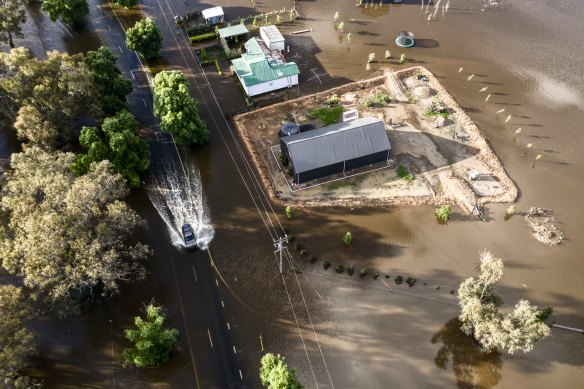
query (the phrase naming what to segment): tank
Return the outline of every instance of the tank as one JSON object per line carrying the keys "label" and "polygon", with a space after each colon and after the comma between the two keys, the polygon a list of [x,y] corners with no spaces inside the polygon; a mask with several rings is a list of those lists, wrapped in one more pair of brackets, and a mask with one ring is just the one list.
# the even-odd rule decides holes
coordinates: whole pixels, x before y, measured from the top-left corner
{"label": "tank", "polygon": [[408,31],[402,31],[400,32],[399,32],[395,40],[395,42],[398,46],[403,47],[411,47],[413,46],[415,42],[413,33]]}
{"label": "tank", "polygon": [[280,130],[280,137],[290,136],[291,135],[298,134],[300,131],[299,125],[297,123],[293,122],[288,122],[284,124],[283,124]]}

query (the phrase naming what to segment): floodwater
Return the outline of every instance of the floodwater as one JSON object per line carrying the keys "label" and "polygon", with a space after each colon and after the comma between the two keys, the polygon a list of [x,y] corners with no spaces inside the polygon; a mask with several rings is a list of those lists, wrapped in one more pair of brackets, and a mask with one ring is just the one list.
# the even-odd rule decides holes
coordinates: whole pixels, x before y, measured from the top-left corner
{"label": "floodwater", "polygon": [[[498,287],[509,305],[524,297],[540,306],[554,306],[554,322],[573,327],[584,328],[584,269],[581,260],[584,244],[577,238],[582,228],[584,182],[582,178],[584,138],[580,133],[583,114],[584,24],[584,5],[579,1],[543,2],[532,0],[510,0],[504,8],[482,10],[483,0],[451,0],[447,9],[421,6],[422,1],[405,1],[400,5],[357,8],[354,2],[311,1],[297,3],[302,20],[281,29],[287,37],[290,32],[312,27],[312,32],[289,37],[290,57],[301,66],[301,87],[285,97],[316,92],[348,81],[364,78],[387,65],[397,68],[420,63],[434,73],[482,129],[520,190],[519,211],[534,205],[553,209],[567,238],[559,247],[546,247],[532,238],[520,215],[504,220],[505,205],[488,205],[486,224],[457,210],[447,225],[437,225],[432,208],[294,209],[291,221],[285,221],[298,242],[320,260],[314,265],[292,252],[303,273],[278,274],[270,233],[273,216],[229,133],[211,123],[212,103],[198,105],[202,115],[210,123],[211,143],[204,148],[180,150],[191,166],[193,202],[188,194],[171,200],[184,178],[175,160],[172,178],[148,177],[148,189],[155,185],[158,201],[140,190],[131,202],[150,221],[144,236],[155,248],[148,281],[130,286],[111,302],[111,310],[100,307],[63,324],[48,319],[40,328],[52,339],[41,339],[41,355],[36,366],[51,387],[111,387],[115,383],[138,387],[187,387],[195,386],[183,328],[183,317],[191,337],[206,337],[205,327],[197,328],[197,320],[207,312],[187,305],[197,292],[186,277],[191,262],[203,263],[206,257],[200,252],[193,257],[175,250],[171,273],[164,241],[177,241],[171,231],[192,213],[193,222],[211,226],[214,238],[207,242],[219,270],[230,289],[219,288],[219,296],[225,307],[224,316],[233,329],[227,336],[237,349],[236,360],[245,378],[237,387],[258,387],[257,372],[262,349],[284,355],[307,387],[366,388],[399,387],[578,387],[584,378],[584,339],[581,334],[553,328],[552,335],[527,355],[479,354],[456,330],[456,296],[450,293],[465,278],[476,273],[480,251],[488,249],[505,260],[505,273]],[[181,328],[182,349],[165,368],[120,372],[121,332],[139,310],[139,304],[154,297],[168,308],[170,323]],[[62,38],[48,40],[43,45],[62,50],[81,51],[97,47],[100,41],[89,27],[80,40],[43,21],[41,13],[36,23],[40,32]],[[229,79],[218,79],[211,70],[209,77],[223,110],[237,111],[243,103]],[[187,71],[170,27],[162,26],[165,39],[164,62]],[[221,1],[228,18],[251,14],[250,1]],[[392,41],[400,30],[414,31],[418,46],[400,50]],[[144,0],[144,11],[160,20],[168,2]],[[411,276],[419,280],[412,289],[385,279],[384,274]],[[258,1],[257,13],[290,6],[291,1]],[[207,387],[225,387],[211,369],[198,372],[209,379]],[[355,276],[333,273],[336,263],[355,265]],[[200,364],[209,351],[194,339],[194,359]],[[345,22],[345,34],[336,31],[332,20],[336,10]],[[347,230],[354,234],[352,248],[345,248],[340,240]],[[171,3],[180,11],[201,5],[188,1]],[[377,54],[370,73],[364,65],[370,52]],[[90,347],[89,361],[78,361],[77,355]],[[356,276],[362,267],[370,272],[363,281]],[[204,85],[197,82],[192,91],[196,99]],[[407,63],[400,66],[395,59],[405,52]],[[321,270],[323,259],[334,264],[328,271]],[[382,275],[375,282],[370,276],[377,268]],[[284,222],[284,210],[275,206],[280,221]],[[384,61],[385,50],[391,51],[392,59]],[[515,129],[522,128],[522,134],[513,139]],[[186,305],[177,302],[176,289]],[[153,156],[165,159],[164,150]]]}

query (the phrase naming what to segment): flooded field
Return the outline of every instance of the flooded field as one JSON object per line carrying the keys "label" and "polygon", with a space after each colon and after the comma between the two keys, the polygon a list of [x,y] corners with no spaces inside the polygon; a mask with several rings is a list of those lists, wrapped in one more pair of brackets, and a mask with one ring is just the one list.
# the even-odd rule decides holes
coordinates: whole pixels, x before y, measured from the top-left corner
{"label": "flooded field", "polygon": [[[204,320],[207,309],[196,300],[201,291],[192,287],[191,268],[209,262],[203,251],[191,256],[168,246],[173,239],[145,191],[136,192],[130,203],[150,222],[144,237],[155,249],[148,282],[132,285],[106,307],[100,307],[65,322],[48,319],[39,324],[41,352],[34,368],[50,387],[193,387],[195,380],[190,358],[196,360],[204,387],[258,387],[257,371],[261,354],[260,334],[266,351],[283,354],[307,387],[366,388],[401,387],[578,387],[584,378],[584,339],[581,334],[553,328],[552,335],[527,355],[479,354],[456,329],[457,301],[452,293],[463,279],[475,273],[480,251],[488,249],[505,260],[505,272],[498,288],[510,306],[523,297],[540,306],[554,306],[553,322],[573,327],[584,328],[584,266],[581,261],[584,206],[581,200],[584,139],[581,135],[584,57],[583,28],[584,5],[579,1],[543,2],[532,0],[509,0],[506,7],[483,10],[483,0],[450,0],[448,9],[422,6],[421,1],[405,1],[400,5],[359,8],[352,2],[318,1],[297,2],[301,20],[281,27],[290,48],[287,59],[296,61],[301,69],[300,88],[283,99],[316,92],[351,81],[366,78],[388,65],[396,69],[417,64],[428,67],[482,130],[521,192],[517,205],[520,212],[534,205],[552,209],[567,237],[561,245],[549,248],[532,238],[520,215],[504,220],[505,205],[488,205],[486,224],[456,208],[454,216],[445,226],[435,222],[434,207],[294,209],[292,219],[286,222],[298,243],[319,258],[314,265],[291,249],[292,258],[303,273],[278,272],[270,234],[275,232],[264,220],[271,212],[229,133],[217,130],[211,103],[198,102],[202,117],[210,124],[211,142],[205,148],[189,150],[203,186],[190,189],[196,198],[201,187],[207,198],[192,210],[204,209],[208,216],[195,219],[211,225],[215,235],[209,246],[225,285],[217,293],[226,306],[224,316],[233,329],[228,335],[237,350],[236,357],[244,378],[239,384],[214,378],[224,372],[202,357],[208,350]],[[154,297],[168,308],[170,323],[180,328],[182,348],[165,368],[120,372],[119,353],[125,345],[121,335],[142,303]],[[40,34],[51,39],[30,38],[16,43],[31,46],[36,54],[51,49],[79,52],[96,48],[105,40],[121,46],[98,15],[110,6],[92,1],[92,22],[101,33],[97,35],[91,28],[74,34],[51,22],[33,5],[25,34]],[[248,0],[221,1],[228,19],[290,6],[292,1],[264,0],[253,10]],[[243,98],[233,92],[233,79],[219,79],[211,72],[208,76],[223,111],[243,106]],[[188,71],[174,42],[175,29],[162,26],[165,39],[161,63]],[[143,0],[143,11],[163,23],[162,10],[171,16],[165,1]],[[400,50],[393,42],[398,31],[414,31],[418,45]],[[335,264],[354,265],[356,272],[365,267],[369,274],[363,279],[333,272]],[[173,13],[212,5],[189,1],[172,3]],[[193,97],[200,99],[205,83],[191,73]],[[418,279],[414,288],[392,282],[397,274]],[[336,10],[345,24],[344,32],[337,31],[332,20]],[[341,240],[346,231],[353,232],[352,248],[344,247]],[[377,55],[371,70],[366,70],[367,57],[372,51]],[[123,23],[131,23],[137,14],[121,14]],[[132,67],[136,59],[123,58],[120,65]],[[274,210],[282,222],[286,219],[283,208]],[[331,261],[333,268],[323,271],[323,260]],[[313,29],[306,34],[288,35],[301,29]],[[137,108],[143,101],[131,99],[130,105]],[[490,99],[478,91],[487,86]],[[398,64],[401,53],[406,55],[405,63]],[[194,341],[184,339],[189,330]],[[370,277],[378,269],[380,279]]]}

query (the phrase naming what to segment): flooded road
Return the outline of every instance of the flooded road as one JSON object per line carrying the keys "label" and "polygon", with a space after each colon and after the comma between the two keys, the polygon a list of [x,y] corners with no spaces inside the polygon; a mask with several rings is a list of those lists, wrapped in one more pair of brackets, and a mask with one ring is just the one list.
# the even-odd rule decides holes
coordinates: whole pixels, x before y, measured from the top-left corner
{"label": "flooded road", "polygon": [[[65,323],[46,321],[43,332],[56,335],[43,341],[38,366],[50,387],[111,386],[194,387],[196,371],[205,378],[202,387],[224,387],[239,381],[239,387],[258,387],[257,371],[262,349],[284,355],[307,387],[365,388],[400,387],[577,387],[584,377],[584,340],[581,334],[554,329],[551,336],[526,355],[484,355],[474,353],[451,320],[458,314],[455,295],[450,294],[464,278],[475,274],[480,250],[488,249],[505,260],[505,272],[499,287],[509,306],[522,297],[539,306],[553,306],[556,323],[584,328],[584,267],[581,260],[584,244],[579,238],[584,210],[581,199],[584,138],[581,134],[584,56],[582,30],[583,4],[572,0],[560,2],[510,1],[505,8],[482,10],[483,1],[450,1],[447,13],[409,0],[398,6],[356,8],[354,2],[297,2],[303,20],[280,28],[287,39],[290,32],[312,27],[312,32],[289,37],[290,57],[301,67],[300,94],[312,93],[352,80],[365,78],[387,65],[397,68],[420,63],[434,73],[485,133],[521,193],[517,208],[522,211],[533,205],[552,208],[568,239],[558,247],[545,247],[531,237],[519,214],[504,222],[504,205],[487,206],[487,224],[458,211],[447,225],[436,224],[432,208],[294,209],[292,220],[286,222],[297,241],[319,260],[314,266],[293,251],[292,256],[304,273],[278,273],[271,240],[280,230],[273,213],[226,124],[219,121],[219,111],[194,63],[178,49],[182,39],[164,19],[194,7],[205,8],[193,1],[179,2],[144,0],[143,11],[157,19],[165,37],[161,63],[185,71],[193,85],[192,92],[211,131],[211,142],[203,148],[181,149],[183,158],[192,158],[193,175],[200,173],[201,186],[190,190],[198,200],[201,187],[207,202],[180,207],[187,215],[152,201],[143,190],[133,196],[132,203],[150,223],[144,237],[153,246],[156,256],[150,260],[148,282],[131,285],[112,301],[110,311],[102,307]],[[119,353],[125,344],[121,335],[142,303],[154,298],[168,308],[170,324],[180,327],[182,348],[163,369],[119,370]],[[34,20],[43,33],[64,38],[43,40],[43,49],[83,51],[98,47],[104,39],[109,46],[119,46],[121,67],[138,70],[137,60],[123,48],[123,38],[114,36],[98,16],[101,10],[92,2],[92,21],[102,32],[98,37],[89,29],[75,40],[40,16]],[[219,272],[211,272],[205,251],[190,256],[170,246],[175,240],[161,214],[182,215],[167,223],[175,225],[201,209],[206,216],[195,219],[213,227],[214,239],[208,244]],[[206,338],[210,323],[230,322],[225,348],[235,347],[236,362],[204,359],[201,355],[215,355]],[[233,79],[220,79],[212,72],[207,75],[223,111],[235,111],[243,107],[241,97],[229,93]],[[323,260],[381,273],[377,281],[322,270]],[[148,114],[152,104],[147,91],[138,88],[129,103],[146,125],[155,126]],[[249,1],[221,1],[228,19],[253,13]],[[400,30],[414,31],[419,45],[410,49],[399,49],[392,41]],[[417,277],[414,289],[385,280],[385,274]],[[290,1],[267,0],[257,4],[256,13],[290,6]],[[243,372],[243,381],[219,380],[234,362]],[[165,161],[165,150],[153,164],[161,163],[172,172],[181,172],[175,162]],[[332,18],[336,10],[345,22],[344,34],[335,30]],[[346,231],[353,232],[353,249],[345,248],[340,241]],[[77,354],[90,345],[89,361],[77,362]],[[377,54],[372,72],[364,69],[370,52]],[[206,295],[221,274],[217,295]],[[202,287],[193,277],[192,267],[207,282]],[[138,17],[135,10],[122,17],[124,23]],[[279,221],[284,222],[284,210],[274,205]],[[396,59],[405,52],[407,61],[401,66]],[[216,319],[216,304],[226,307]],[[486,103],[483,87],[493,96]],[[522,134],[513,139],[516,128],[522,128]],[[186,340],[185,327],[194,339]],[[385,62],[385,50],[393,56]]]}

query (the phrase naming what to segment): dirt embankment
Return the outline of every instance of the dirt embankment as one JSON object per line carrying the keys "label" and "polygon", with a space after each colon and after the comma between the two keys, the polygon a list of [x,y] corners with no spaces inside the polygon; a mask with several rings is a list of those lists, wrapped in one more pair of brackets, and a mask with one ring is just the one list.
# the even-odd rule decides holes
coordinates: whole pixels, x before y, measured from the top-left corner
{"label": "dirt embankment", "polygon": [[[383,75],[349,84],[316,94],[299,98],[236,116],[233,121],[272,199],[284,202],[296,201],[308,206],[330,206],[335,205],[357,207],[362,206],[440,204],[456,202],[470,213],[474,206],[492,202],[514,202],[519,192],[482,132],[440,83],[433,74],[423,67],[412,67],[392,74],[388,71]],[[360,117],[375,116],[387,122],[387,133],[391,144],[395,167],[404,163],[414,174],[415,179],[407,182],[397,177],[396,170],[387,168],[328,182],[316,187],[292,191],[293,186],[270,148],[278,143],[278,129],[285,117],[293,116],[300,125],[306,124],[311,110],[322,106],[333,95],[338,96],[344,109],[357,109]],[[412,98],[408,102],[392,100],[390,104],[370,106],[362,103],[378,93],[388,93],[394,97],[401,93],[393,92],[396,78],[400,88],[404,87],[401,80],[414,77],[423,79],[423,85],[429,92],[427,96],[420,97],[419,101]],[[437,99],[448,109],[448,123],[436,129],[425,111],[427,106]],[[486,179],[474,181],[467,178],[467,171],[476,170]],[[403,89],[410,97],[415,87]]]}

